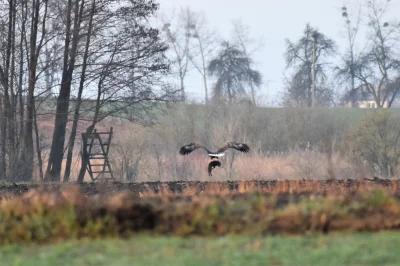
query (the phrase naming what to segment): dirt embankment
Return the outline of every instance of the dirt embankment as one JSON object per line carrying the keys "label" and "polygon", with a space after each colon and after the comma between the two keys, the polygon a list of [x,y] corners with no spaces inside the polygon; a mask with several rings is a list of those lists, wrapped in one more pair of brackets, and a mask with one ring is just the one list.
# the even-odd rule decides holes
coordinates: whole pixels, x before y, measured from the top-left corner
{"label": "dirt embankment", "polygon": [[[322,193],[348,190],[383,188],[393,190],[398,190],[400,195],[400,180],[379,179],[367,180],[356,180],[348,179],[346,180],[305,180],[301,181],[295,180],[285,180],[279,181],[275,180],[255,181],[242,181],[208,182],[195,181],[159,182],[129,183],[115,182],[87,183],[77,184],[82,192],[86,195],[90,196],[97,195],[112,195],[121,192],[129,191],[136,194],[143,193],[150,193],[157,194],[161,193],[176,194],[182,194],[190,191],[192,195],[204,192],[226,193],[238,191],[244,192],[256,189],[266,193],[271,193],[275,194],[284,193],[304,193],[309,194]],[[31,184],[14,184],[0,185],[0,195],[7,193],[17,195],[21,195],[29,191],[34,190],[49,191],[47,192],[61,191],[72,184],[57,183]]]}

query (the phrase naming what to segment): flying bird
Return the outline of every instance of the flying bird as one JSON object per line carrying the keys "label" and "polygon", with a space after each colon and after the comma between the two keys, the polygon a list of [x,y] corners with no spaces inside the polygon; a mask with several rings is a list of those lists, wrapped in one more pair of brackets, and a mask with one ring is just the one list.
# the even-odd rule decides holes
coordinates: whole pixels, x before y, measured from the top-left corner
{"label": "flying bird", "polygon": [[225,155],[223,152],[230,148],[232,148],[245,153],[247,153],[251,150],[247,144],[235,142],[228,142],[226,143],[216,151],[211,151],[203,145],[196,142],[192,142],[186,145],[185,145],[180,148],[179,153],[182,155],[186,155],[192,152],[197,149],[201,148],[205,150],[207,152],[211,159],[217,159]]}
{"label": "flying bird", "polygon": [[209,176],[212,176],[212,169],[213,169],[218,166],[219,167],[221,166],[221,162],[218,159],[226,154],[223,152],[230,148],[232,148],[245,153],[247,153],[251,150],[247,144],[235,142],[228,142],[226,143],[216,151],[211,151],[203,145],[196,142],[192,142],[186,145],[185,145],[180,148],[179,153],[182,155],[186,155],[194,151],[195,150],[200,148],[205,150],[212,161],[209,163],[208,168],[208,172]]}
{"label": "flying bird", "polygon": [[212,176],[212,169],[213,169],[218,166],[219,167],[221,166],[221,162],[216,160],[212,160],[209,164],[208,166],[208,170],[209,176]]}

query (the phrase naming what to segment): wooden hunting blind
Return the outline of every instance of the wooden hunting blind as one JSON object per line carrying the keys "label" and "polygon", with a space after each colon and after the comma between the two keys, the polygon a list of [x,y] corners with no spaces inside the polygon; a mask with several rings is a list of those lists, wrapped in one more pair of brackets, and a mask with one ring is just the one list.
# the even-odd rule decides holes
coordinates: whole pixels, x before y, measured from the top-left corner
{"label": "wooden hunting blind", "polygon": [[[114,178],[112,170],[109,162],[108,155],[112,137],[113,131],[113,127],[111,127],[109,132],[97,132],[96,128],[92,133],[82,133],[82,159],[86,158],[87,162],[87,170],[89,174],[92,181],[96,181],[100,176],[104,176],[105,174],[109,174],[109,178],[113,179]],[[93,176],[97,174],[96,178]]]}

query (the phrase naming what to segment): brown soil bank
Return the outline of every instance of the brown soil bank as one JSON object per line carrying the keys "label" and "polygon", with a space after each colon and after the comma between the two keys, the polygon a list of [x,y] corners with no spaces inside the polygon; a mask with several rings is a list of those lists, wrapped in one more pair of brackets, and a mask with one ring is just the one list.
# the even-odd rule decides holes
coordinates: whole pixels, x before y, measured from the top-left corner
{"label": "brown soil bank", "polygon": [[[125,191],[136,193],[159,194],[167,193],[172,194],[183,194],[188,193],[193,194],[198,194],[204,192],[208,192],[216,194],[220,193],[225,194],[231,192],[243,192],[257,190],[267,193],[277,194],[282,193],[339,193],[345,191],[353,191],[361,189],[368,189],[381,188],[400,193],[400,180],[381,179],[359,180],[348,179],[346,180],[286,180],[244,181],[207,182],[193,181],[161,182],[127,183],[119,182],[83,183],[78,185],[82,192],[87,195],[110,195]],[[32,184],[13,184],[4,184],[0,185],[0,196],[5,193],[10,193],[20,195],[25,193],[33,189],[39,189],[45,191],[61,191],[72,184],[56,183]]]}

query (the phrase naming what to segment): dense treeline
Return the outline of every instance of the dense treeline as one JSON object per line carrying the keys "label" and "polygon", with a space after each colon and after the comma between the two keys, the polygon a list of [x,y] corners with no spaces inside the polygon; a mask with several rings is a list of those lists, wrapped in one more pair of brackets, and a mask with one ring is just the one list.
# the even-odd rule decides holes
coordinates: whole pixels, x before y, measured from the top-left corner
{"label": "dense treeline", "polygon": [[[86,131],[91,132],[97,123],[108,116],[117,113],[132,121],[143,115],[155,102],[172,100],[174,94],[166,83],[160,81],[169,70],[169,63],[164,54],[168,47],[161,39],[159,31],[150,25],[148,19],[156,13],[159,7],[153,0],[143,1],[131,0],[127,1],[77,0],[54,1],[50,0],[1,1],[0,33],[1,37],[0,72],[1,94],[0,148],[0,179],[13,180],[32,180],[35,153],[36,149],[41,178],[48,181],[68,180],[78,120],[92,121]],[[54,128],[48,161],[42,161],[38,120],[42,114],[37,112],[40,106],[46,105],[47,100],[56,104],[50,109],[54,114]],[[66,125],[73,122],[69,140],[66,140]],[[63,159],[66,154],[67,160],[65,173],[61,173]],[[80,105],[83,99],[91,99],[92,105]],[[83,159],[82,168],[84,173],[86,166]],[[70,101],[73,96],[75,104],[71,106]]]}

